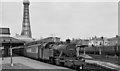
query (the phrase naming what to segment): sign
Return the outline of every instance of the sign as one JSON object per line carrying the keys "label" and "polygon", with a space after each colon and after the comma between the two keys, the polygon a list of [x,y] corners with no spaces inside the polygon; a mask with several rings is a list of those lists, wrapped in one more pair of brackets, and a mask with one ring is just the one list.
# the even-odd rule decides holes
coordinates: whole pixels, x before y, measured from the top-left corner
{"label": "sign", "polygon": [[9,28],[0,28],[0,34],[6,34],[10,35],[10,31]]}
{"label": "sign", "polygon": [[0,50],[4,49],[4,47],[0,47]]}

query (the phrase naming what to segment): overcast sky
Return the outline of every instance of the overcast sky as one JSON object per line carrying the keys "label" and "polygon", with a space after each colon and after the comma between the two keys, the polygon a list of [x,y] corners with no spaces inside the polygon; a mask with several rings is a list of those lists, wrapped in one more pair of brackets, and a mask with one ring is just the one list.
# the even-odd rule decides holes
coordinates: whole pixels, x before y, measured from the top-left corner
{"label": "overcast sky", "polygon": [[[33,2],[33,0],[31,0],[30,6],[30,22],[32,34],[32,37],[37,38],[49,36],[52,34],[55,36],[58,36],[62,38],[62,39],[69,38],[86,38],[94,36],[99,36],[112,37],[118,34],[118,3],[114,0],[103,0],[107,2],[103,2],[102,0],[96,0],[96,2],[93,0],[91,0],[92,2],[80,0],[82,1],[76,2],[79,0],[75,0],[75,2],[71,1],[72,2],[68,2],[68,0],[64,0],[67,2],[56,2],[56,0],[52,1],[54,2],[47,1],[49,2],[43,2],[43,0],[40,1],[36,0],[35,1],[37,2]],[[17,2],[14,0],[8,0],[11,1],[13,2],[7,2],[9,1],[7,0],[2,1],[2,3],[0,3],[0,15],[2,15],[2,17],[0,17],[0,22],[2,27],[9,27],[11,31],[11,36],[15,36],[15,33],[21,34],[22,29],[23,11],[23,6],[22,1],[18,0],[16,0]],[[61,0],[57,0],[59,1]]]}

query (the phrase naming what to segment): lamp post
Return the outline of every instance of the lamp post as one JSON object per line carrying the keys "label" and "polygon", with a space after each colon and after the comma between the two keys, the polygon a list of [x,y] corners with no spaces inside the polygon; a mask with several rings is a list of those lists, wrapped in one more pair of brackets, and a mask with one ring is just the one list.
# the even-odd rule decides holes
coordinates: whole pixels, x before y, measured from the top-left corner
{"label": "lamp post", "polygon": [[117,41],[116,41],[114,49],[115,51],[115,56],[117,56],[118,45]]}
{"label": "lamp post", "polygon": [[103,55],[104,53],[104,37],[103,36],[101,37],[102,41],[103,45],[102,43],[103,49]]}
{"label": "lamp post", "polygon": [[1,52],[2,58],[3,61],[4,59],[4,47],[3,45],[0,49],[0,50],[2,53]]}
{"label": "lamp post", "polygon": [[116,40],[115,45],[115,56],[117,56],[118,47],[118,43],[119,39],[117,38],[119,38],[117,34],[116,36]]}
{"label": "lamp post", "polygon": [[99,55],[101,55],[101,47],[102,43],[100,41],[99,51]]}
{"label": "lamp post", "polygon": [[86,49],[85,51],[86,47],[84,47],[84,56],[86,53]]}
{"label": "lamp post", "polygon": [[12,56],[12,45],[11,44],[12,40],[10,38],[10,53],[11,63],[10,63],[12,68],[13,65],[13,61]]}
{"label": "lamp post", "polygon": [[2,53],[2,60],[4,60],[4,45],[1,49]]}

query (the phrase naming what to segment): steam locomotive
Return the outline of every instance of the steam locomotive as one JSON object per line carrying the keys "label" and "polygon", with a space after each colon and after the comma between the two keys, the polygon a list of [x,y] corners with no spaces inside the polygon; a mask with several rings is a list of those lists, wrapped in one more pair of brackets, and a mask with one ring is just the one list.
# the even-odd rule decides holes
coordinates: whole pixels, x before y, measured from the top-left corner
{"label": "steam locomotive", "polygon": [[[66,39],[66,43],[62,43],[50,42],[43,42],[39,44],[31,45],[27,46],[26,44],[24,47],[25,48],[21,50],[22,52],[20,53],[24,53],[22,55],[32,58],[40,60],[46,62],[53,64],[59,65],[72,68],[77,69],[83,69],[85,65],[85,59],[83,57],[77,56],[80,54],[78,54],[76,44],[70,43],[70,42],[69,38],[67,41]],[[19,50],[20,52],[20,49]]]}

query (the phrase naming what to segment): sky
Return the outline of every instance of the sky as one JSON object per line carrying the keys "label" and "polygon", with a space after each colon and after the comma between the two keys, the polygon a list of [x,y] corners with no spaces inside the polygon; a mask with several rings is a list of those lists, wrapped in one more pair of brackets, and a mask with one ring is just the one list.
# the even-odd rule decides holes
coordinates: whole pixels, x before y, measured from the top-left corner
{"label": "sky", "polygon": [[[30,0],[30,22],[32,34],[33,39],[34,38],[38,38],[52,36],[57,36],[61,38],[61,39],[72,38],[87,38],[95,36],[97,36],[102,37],[100,36],[109,37],[113,37],[118,34],[118,4],[117,0],[78,0],[69,0],[71,1],[65,0],[64,1],[58,0],[38,0]],[[11,36],[15,36],[16,32],[17,34],[21,34],[22,29],[23,13],[23,5],[22,0],[2,0],[2,1],[0,4],[0,16],[1,14],[0,21],[0,27],[6,27],[10,28]]]}

